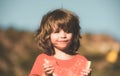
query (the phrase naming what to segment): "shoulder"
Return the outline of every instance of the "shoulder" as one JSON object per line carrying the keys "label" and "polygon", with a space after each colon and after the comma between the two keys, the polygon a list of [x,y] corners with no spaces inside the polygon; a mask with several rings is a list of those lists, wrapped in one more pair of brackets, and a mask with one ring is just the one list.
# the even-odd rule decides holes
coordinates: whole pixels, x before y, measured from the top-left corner
{"label": "shoulder", "polygon": [[42,53],[38,55],[37,58],[38,59],[42,59],[47,57],[49,56],[43,53]]}
{"label": "shoulder", "polygon": [[80,54],[76,54],[76,59],[86,61],[88,61],[88,59],[84,56]]}
{"label": "shoulder", "polygon": [[43,61],[45,59],[51,59],[52,57],[44,53],[42,53],[38,55],[36,59],[37,60]]}
{"label": "shoulder", "polygon": [[33,75],[37,76],[41,76],[42,72],[43,74],[43,68],[44,60],[45,56],[47,55],[42,53],[38,55],[34,63],[34,64],[30,73],[30,76],[34,76]]}
{"label": "shoulder", "polygon": [[40,63],[44,63],[44,59],[47,58],[47,55],[43,53],[42,53],[38,55],[35,60],[35,63],[40,64]]}

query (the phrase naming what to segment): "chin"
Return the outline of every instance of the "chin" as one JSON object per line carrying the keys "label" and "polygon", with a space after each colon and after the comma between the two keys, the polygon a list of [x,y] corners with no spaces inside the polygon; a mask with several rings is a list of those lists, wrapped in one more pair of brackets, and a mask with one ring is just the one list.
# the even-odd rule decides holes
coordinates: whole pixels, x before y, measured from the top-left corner
{"label": "chin", "polygon": [[68,47],[58,47],[59,50],[65,51]]}

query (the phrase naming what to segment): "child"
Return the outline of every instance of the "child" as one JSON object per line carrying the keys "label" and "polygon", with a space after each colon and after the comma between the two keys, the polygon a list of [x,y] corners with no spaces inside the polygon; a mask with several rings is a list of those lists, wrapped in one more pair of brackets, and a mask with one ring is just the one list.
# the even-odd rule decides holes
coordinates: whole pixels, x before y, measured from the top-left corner
{"label": "child", "polygon": [[40,27],[37,32],[36,36],[36,40],[40,49],[44,51],[43,53],[38,56],[34,64],[29,76],[90,76],[90,69],[86,69],[88,60],[83,56],[75,52],[79,50],[78,49],[80,45],[80,41],[79,41],[81,37],[80,35],[80,31],[79,20],[78,16],[76,15],[72,12],[65,9],[57,9],[52,11],[51,11],[44,15],[41,22]]}

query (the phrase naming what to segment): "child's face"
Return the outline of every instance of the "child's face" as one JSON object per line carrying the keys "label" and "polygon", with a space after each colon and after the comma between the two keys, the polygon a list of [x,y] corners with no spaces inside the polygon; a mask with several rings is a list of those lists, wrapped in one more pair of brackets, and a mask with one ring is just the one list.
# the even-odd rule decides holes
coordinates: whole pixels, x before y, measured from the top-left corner
{"label": "child's face", "polygon": [[72,33],[68,33],[62,30],[57,30],[53,32],[52,32],[50,36],[52,44],[53,44],[54,49],[65,50],[67,47],[68,49],[68,47],[71,43],[73,34]]}

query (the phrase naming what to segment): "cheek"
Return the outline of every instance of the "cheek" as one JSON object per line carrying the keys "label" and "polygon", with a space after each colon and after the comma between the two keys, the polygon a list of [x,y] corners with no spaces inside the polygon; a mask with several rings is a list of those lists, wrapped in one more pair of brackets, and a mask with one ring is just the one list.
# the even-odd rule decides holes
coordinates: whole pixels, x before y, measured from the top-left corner
{"label": "cheek", "polygon": [[68,39],[71,40],[72,40],[73,35],[71,33],[69,36],[68,34]]}
{"label": "cheek", "polygon": [[57,40],[58,36],[54,34],[52,34],[51,33],[50,38],[52,42]]}
{"label": "cheek", "polygon": [[51,36],[51,39],[55,39],[59,37],[58,36],[54,34],[51,34],[50,38]]}

